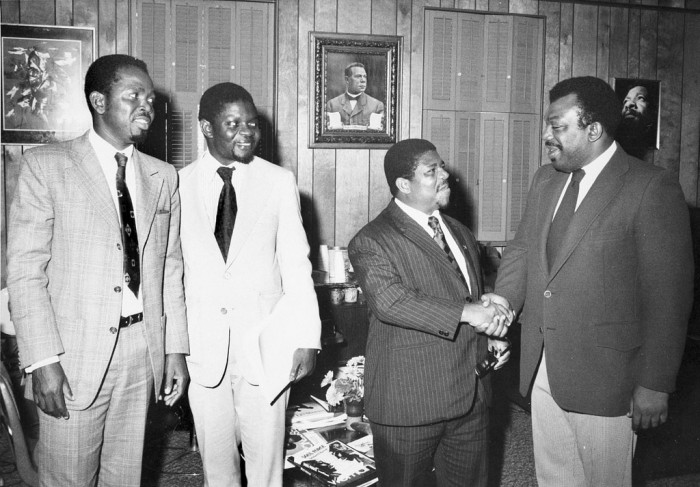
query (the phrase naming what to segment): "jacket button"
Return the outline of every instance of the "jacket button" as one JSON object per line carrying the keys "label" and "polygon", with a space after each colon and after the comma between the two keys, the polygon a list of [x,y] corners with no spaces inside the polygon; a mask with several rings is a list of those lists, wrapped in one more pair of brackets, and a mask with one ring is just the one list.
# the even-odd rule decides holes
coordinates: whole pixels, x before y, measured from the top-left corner
{"label": "jacket button", "polygon": [[226,272],[224,275],[225,280],[226,279],[230,279],[231,278],[231,274],[230,272]]}
{"label": "jacket button", "polygon": [[118,250],[122,250],[122,247],[120,243],[119,244],[118,242],[117,247]]}
{"label": "jacket button", "polygon": [[552,294],[550,290],[546,290],[544,293],[544,297],[546,298],[550,298]]}
{"label": "jacket button", "polygon": [[471,296],[467,296],[466,298],[466,302],[468,303],[472,303],[473,302],[473,298]]}
{"label": "jacket button", "polygon": [[111,334],[116,334],[117,332],[117,328],[115,327],[111,327],[109,330]]}
{"label": "jacket button", "polygon": [[122,289],[120,286],[115,286],[114,290],[116,293],[120,293]]}
{"label": "jacket button", "polygon": [[222,315],[226,315],[227,313],[227,309],[225,308],[221,308],[220,311]]}
{"label": "jacket button", "polygon": [[543,328],[541,327],[539,327],[539,330],[540,334],[543,334]]}

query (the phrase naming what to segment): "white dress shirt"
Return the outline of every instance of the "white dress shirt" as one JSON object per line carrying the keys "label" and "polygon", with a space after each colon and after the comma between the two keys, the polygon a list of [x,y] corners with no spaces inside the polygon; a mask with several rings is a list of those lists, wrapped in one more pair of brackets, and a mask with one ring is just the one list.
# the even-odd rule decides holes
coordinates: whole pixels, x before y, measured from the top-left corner
{"label": "white dress shirt", "polygon": [[457,264],[465,279],[471,293],[471,284],[466,262],[463,254],[459,246],[447,226],[446,226],[439,210],[435,210],[431,215],[427,215],[421,211],[409,206],[398,199],[394,198],[395,203],[412,219],[424,229],[432,239],[435,233],[433,229],[429,226],[428,222],[429,216],[435,216],[438,220],[443,231],[446,243],[451,250]]}
{"label": "white dress shirt", "polygon": [[212,228],[215,228],[219,198],[224,184],[222,179],[216,171],[221,167],[233,167],[232,179],[232,183],[237,196],[236,201],[239,212],[242,205],[239,196],[241,192],[242,178],[249,168],[248,164],[236,162],[229,166],[224,166],[207,151],[202,155],[202,163],[208,176],[205,180],[205,194],[210,194],[209,198],[205,201],[206,211]]}

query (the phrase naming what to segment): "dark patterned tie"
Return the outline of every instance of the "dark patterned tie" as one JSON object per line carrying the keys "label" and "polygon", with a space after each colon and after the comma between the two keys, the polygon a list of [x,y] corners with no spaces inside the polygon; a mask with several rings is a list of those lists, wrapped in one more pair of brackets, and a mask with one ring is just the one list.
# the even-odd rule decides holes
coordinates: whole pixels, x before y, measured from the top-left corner
{"label": "dark patterned tie", "polygon": [[237,206],[235,190],[231,182],[232,174],[235,169],[234,167],[222,167],[217,168],[217,172],[222,179],[224,184],[219,197],[215,227],[215,236],[223,258],[226,261],[237,212]]}
{"label": "dark patterned tie", "polygon": [[445,239],[444,234],[439,221],[435,216],[430,216],[427,223],[434,232],[433,239],[447,255],[449,262],[456,271],[468,290],[469,286],[450,248]]}
{"label": "dark patterned tie", "polygon": [[551,225],[548,235],[546,249],[549,268],[551,268],[563,243],[566,232],[575,212],[579,189],[579,184],[585,175],[584,169],[579,169],[573,172],[570,184],[568,186]]}
{"label": "dark patterned tie", "polygon": [[124,249],[124,261],[123,265],[125,274],[124,279],[128,286],[138,298],[140,283],[140,265],[138,241],[134,211],[130,194],[125,181],[125,173],[127,160],[127,156],[122,153],[118,152],[114,155],[118,165],[116,177],[116,185],[122,224],[122,237]]}

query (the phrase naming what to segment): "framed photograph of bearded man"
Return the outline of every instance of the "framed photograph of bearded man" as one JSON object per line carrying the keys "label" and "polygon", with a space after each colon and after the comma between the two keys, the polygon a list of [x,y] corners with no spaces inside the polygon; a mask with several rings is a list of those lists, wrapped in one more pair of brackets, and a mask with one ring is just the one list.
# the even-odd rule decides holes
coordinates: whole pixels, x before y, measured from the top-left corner
{"label": "framed photograph of bearded man", "polygon": [[345,34],[310,32],[311,79],[310,88],[310,135],[309,146],[316,148],[356,148],[360,147],[387,148],[397,142],[398,116],[398,99],[400,72],[401,37],[393,36]]}
{"label": "framed photograph of bearded man", "polygon": [[639,151],[642,155],[645,151],[659,148],[660,132],[660,81],[634,78],[614,78],[614,89],[622,103],[622,120],[616,138],[627,152]]}
{"label": "framed photograph of bearded man", "polygon": [[49,26],[18,24],[1,24],[0,28],[2,64],[2,144],[42,144],[70,139],[82,133],[90,127],[91,119],[84,93],[84,77],[95,55],[94,28]]}

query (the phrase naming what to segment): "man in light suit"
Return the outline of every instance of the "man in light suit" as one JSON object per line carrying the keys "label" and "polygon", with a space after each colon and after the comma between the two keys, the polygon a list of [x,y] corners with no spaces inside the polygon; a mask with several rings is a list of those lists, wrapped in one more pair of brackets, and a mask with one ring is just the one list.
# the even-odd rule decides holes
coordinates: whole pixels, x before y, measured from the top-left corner
{"label": "man in light suit", "polygon": [[32,395],[40,409],[40,436],[35,455],[42,487],[84,485],[139,486],[146,415],[150,393],[161,394],[161,384],[168,406],[184,395],[188,379],[184,354],[189,353],[182,281],[183,268],[179,237],[180,211],[176,172],[170,165],[139,152],[133,145],[144,138],[153,119],[154,88],[144,62],[122,54],[99,57],[86,72],[85,93],[93,120],[93,129],[77,139],[33,149],[24,154],[9,220],[8,245],[8,285],[12,317],[17,331],[21,360],[32,376]]}
{"label": "man in light suit", "polygon": [[257,111],[251,96],[245,89],[232,83],[221,83],[206,90],[200,101],[199,120],[208,150],[201,158],[180,171],[182,203],[182,244],[185,266],[185,287],[191,348],[188,364],[192,380],[189,397],[202,456],[206,486],[241,486],[241,474],[238,447],[242,442],[248,486],[280,486],[282,482],[285,408],[289,391],[276,398],[286,385],[311,373],[320,344],[320,321],[308,255],[309,249],[301,219],[298,190],[292,173],[253,155],[261,136]]}
{"label": "man in light suit", "polygon": [[609,84],[593,76],[563,80],[552,88],[542,137],[551,163],[540,168],[534,177],[523,218],[514,240],[508,244],[499,268],[495,291],[517,310],[522,310],[521,392],[524,396],[532,386],[532,420],[537,478],[540,486],[630,486],[635,430],[654,427],[666,421],[669,395],[673,390],[683,350],[693,291],[693,263],[688,211],[675,174],[629,156],[613,141],[621,116],[621,104]]}
{"label": "man in light suit", "polygon": [[[365,403],[373,434],[375,458],[382,486],[432,486],[432,468],[439,486],[456,485],[485,486],[487,477],[488,407],[491,391],[489,376],[480,381],[473,370],[485,358],[489,347],[502,348],[503,342],[487,339],[487,335],[503,336],[512,317],[504,308],[478,302],[483,286],[477,241],[466,227],[439,211],[449,203],[450,190],[444,165],[432,142],[420,139],[407,139],[396,144],[387,151],[384,162],[385,175],[394,198],[380,215],[362,229],[349,244],[349,255],[361,287],[367,297],[370,313],[370,324],[366,353]],[[499,367],[508,359],[507,353],[501,357]]]}
{"label": "man in light suit", "polygon": [[329,117],[329,129],[338,129],[345,125],[367,126],[370,130],[383,130],[383,121],[385,108],[382,102],[372,97],[365,92],[367,85],[367,75],[364,65],[360,63],[351,63],[346,67],[344,72],[345,76],[346,92],[328,101],[326,105],[326,112]]}

